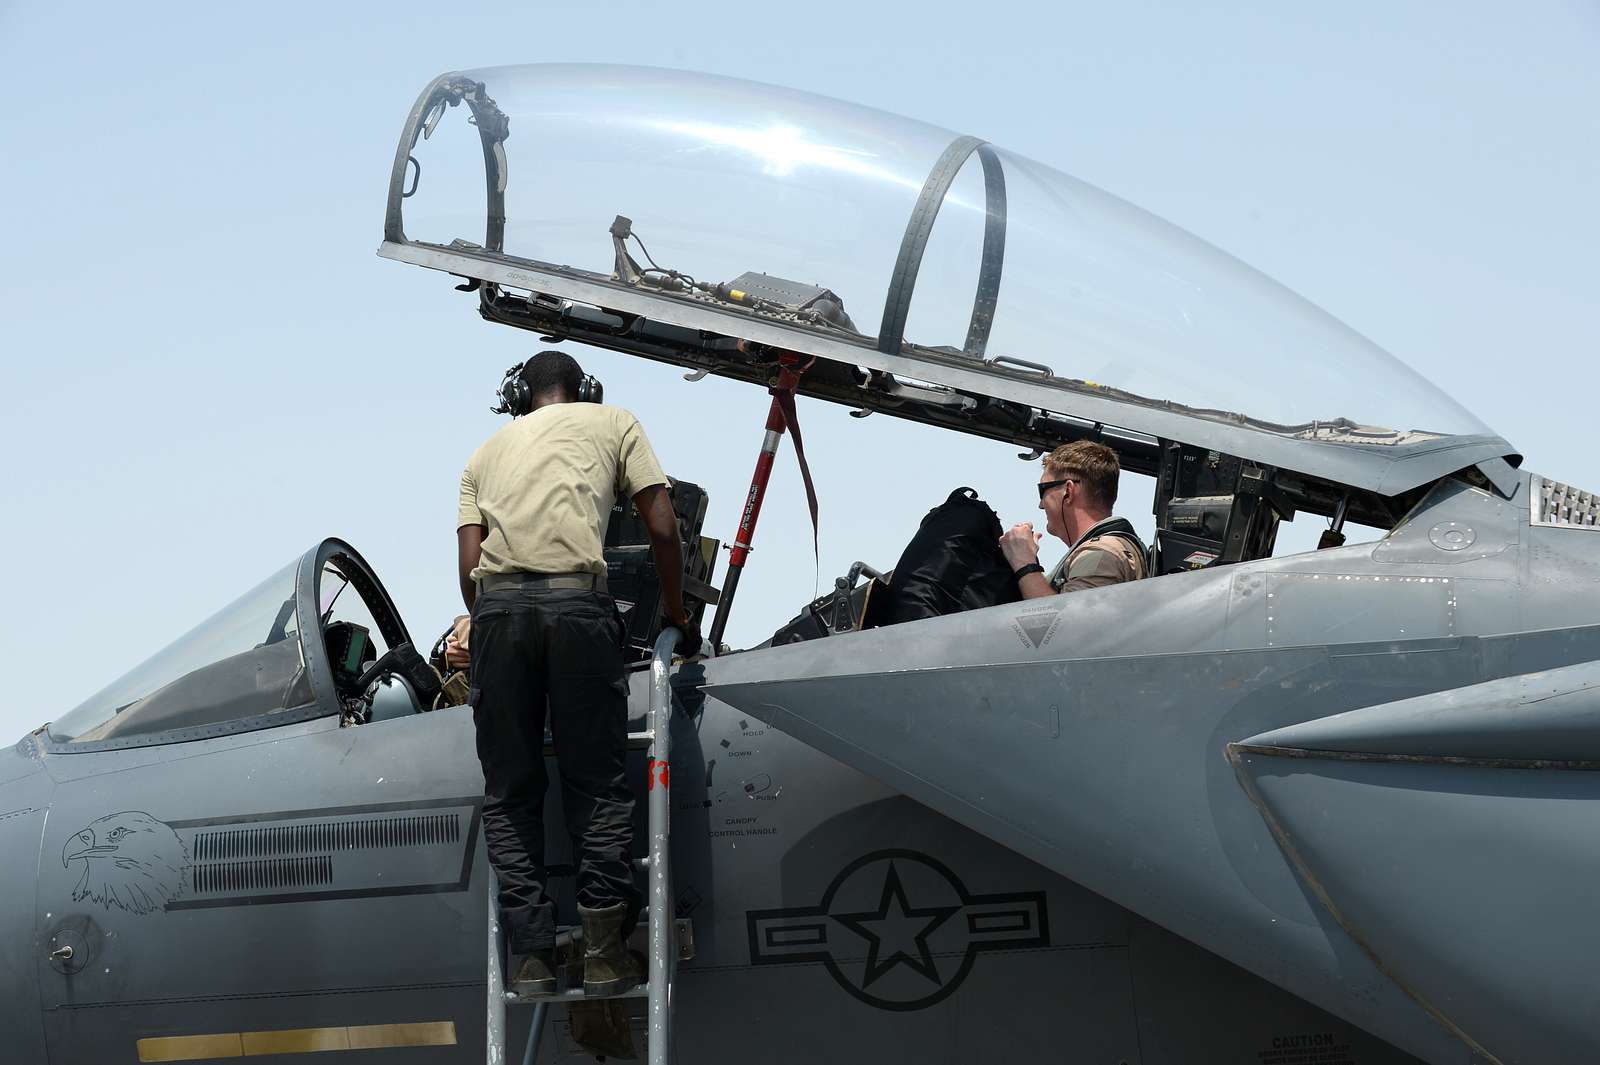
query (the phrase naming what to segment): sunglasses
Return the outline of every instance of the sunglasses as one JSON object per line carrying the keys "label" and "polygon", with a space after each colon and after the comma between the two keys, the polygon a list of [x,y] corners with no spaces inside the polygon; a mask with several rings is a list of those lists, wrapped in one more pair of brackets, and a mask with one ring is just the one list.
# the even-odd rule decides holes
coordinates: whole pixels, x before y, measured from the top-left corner
{"label": "sunglasses", "polygon": [[1039,498],[1042,500],[1048,492],[1069,482],[1078,483],[1078,478],[1068,478],[1048,481],[1038,482]]}

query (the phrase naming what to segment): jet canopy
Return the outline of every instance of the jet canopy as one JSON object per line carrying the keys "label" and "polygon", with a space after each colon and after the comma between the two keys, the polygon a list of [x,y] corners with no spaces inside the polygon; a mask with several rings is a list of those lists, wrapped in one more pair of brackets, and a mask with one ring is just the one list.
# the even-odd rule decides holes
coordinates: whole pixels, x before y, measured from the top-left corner
{"label": "jet canopy", "polygon": [[395,674],[416,657],[395,606],[364,560],[346,543],[328,538],[48,726],[47,743],[66,753],[178,742],[255,730],[338,713],[370,709],[366,672],[381,673],[391,661]]}
{"label": "jet canopy", "polygon": [[473,279],[485,317],[734,377],[763,382],[762,348],[794,350],[829,361],[800,391],[1038,447],[1061,441],[1071,424],[1118,442],[1178,440],[1390,495],[1513,449],[1419,374],[1284,287],[1193,236],[1089,184],[1001,148],[911,119],[782,88],[684,72],[608,66],[550,64],[444,74],[424,90],[407,121],[394,161],[382,255]]}

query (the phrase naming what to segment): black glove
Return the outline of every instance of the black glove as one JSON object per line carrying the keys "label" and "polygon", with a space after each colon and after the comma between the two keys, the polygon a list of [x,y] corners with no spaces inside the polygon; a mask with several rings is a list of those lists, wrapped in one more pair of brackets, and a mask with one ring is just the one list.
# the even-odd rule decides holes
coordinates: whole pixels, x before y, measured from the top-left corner
{"label": "black glove", "polygon": [[682,656],[692,656],[700,653],[703,641],[702,635],[698,625],[691,621],[681,624],[669,621],[668,624],[678,628],[681,635],[675,647],[675,654]]}

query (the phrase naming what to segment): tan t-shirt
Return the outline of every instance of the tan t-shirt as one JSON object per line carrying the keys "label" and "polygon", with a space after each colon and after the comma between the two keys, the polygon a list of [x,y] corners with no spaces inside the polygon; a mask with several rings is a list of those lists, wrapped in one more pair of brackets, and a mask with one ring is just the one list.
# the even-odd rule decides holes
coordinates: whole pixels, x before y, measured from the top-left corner
{"label": "tan t-shirt", "polygon": [[617,495],[629,498],[645,488],[669,483],[639,423],[627,410],[598,404],[572,402],[546,405],[509,423],[487,440],[472,456],[462,474],[457,527],[476,524],[486,527],[481,560],[471,577],[524,571],[542,573],[606,572],[602,551],[604,531]]}

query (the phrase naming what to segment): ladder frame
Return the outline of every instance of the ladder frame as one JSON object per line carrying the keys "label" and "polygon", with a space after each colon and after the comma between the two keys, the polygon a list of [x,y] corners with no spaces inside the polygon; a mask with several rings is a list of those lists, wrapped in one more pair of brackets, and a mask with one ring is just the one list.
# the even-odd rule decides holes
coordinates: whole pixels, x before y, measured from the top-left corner
{"label": "ladder frame", "polygon": [[671,1057],[672,984],[676,968],[676,950],[673,943],[672,896],[670,849],[670,774],[672,695],[670,680],[673,653],[681,636],[680,629],[668,626],[657,638],[651,665],[651,689],[649,709],[651,744],[647,757],[647,816],[649,835],[648,878],[649,947],[647,1065],[669,1065]]}

